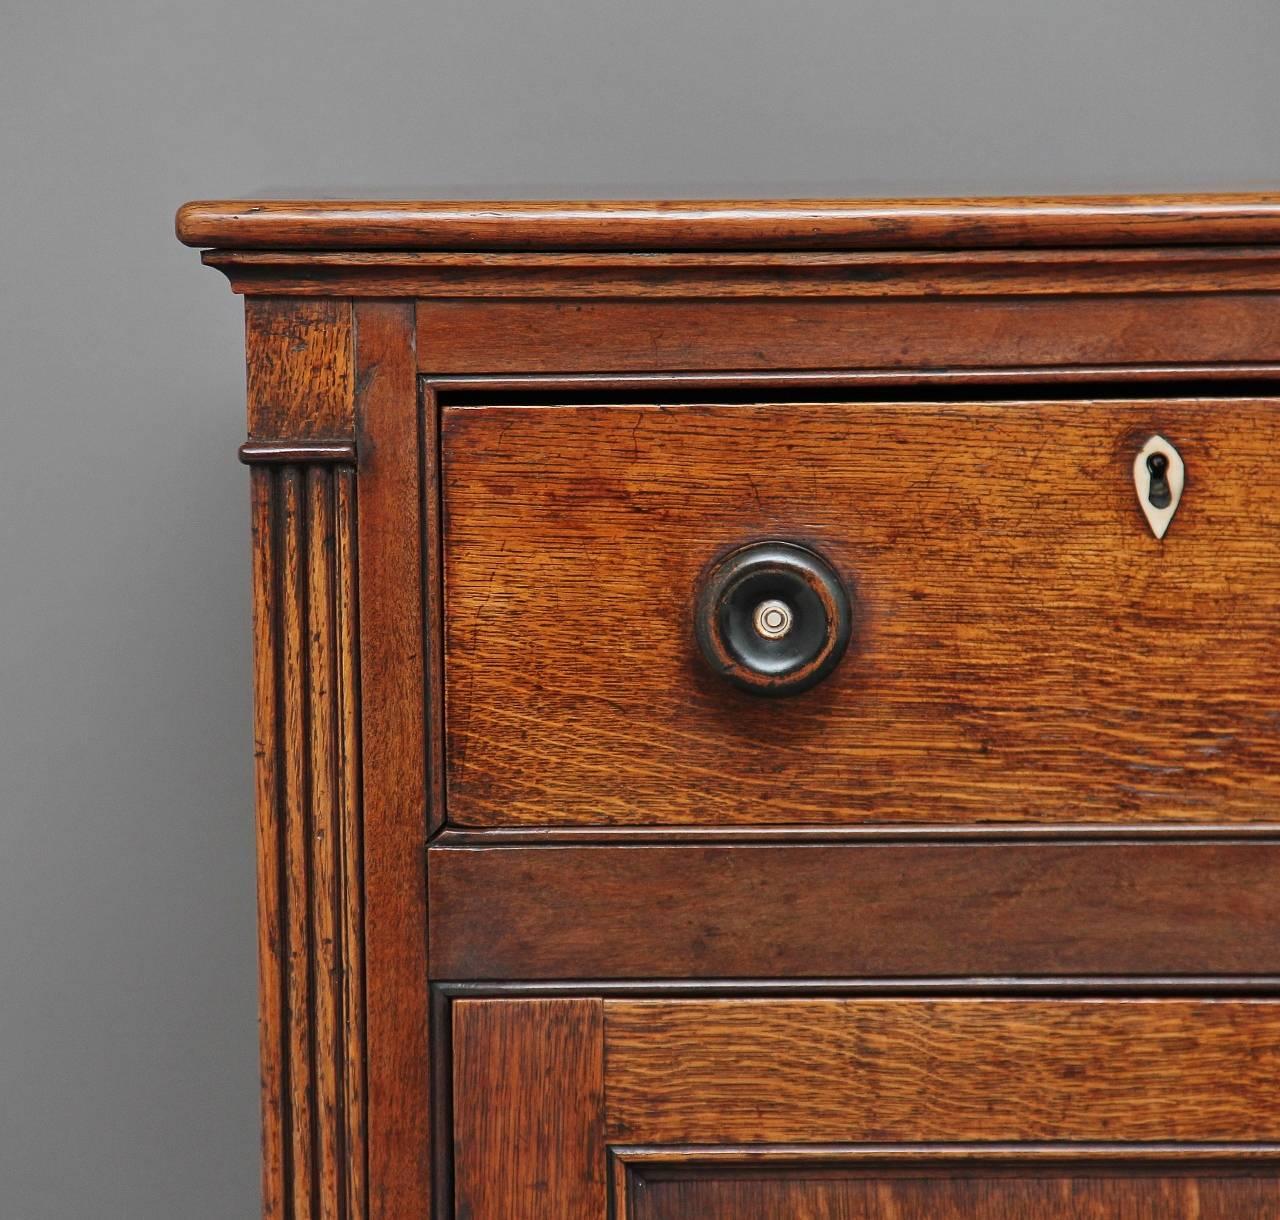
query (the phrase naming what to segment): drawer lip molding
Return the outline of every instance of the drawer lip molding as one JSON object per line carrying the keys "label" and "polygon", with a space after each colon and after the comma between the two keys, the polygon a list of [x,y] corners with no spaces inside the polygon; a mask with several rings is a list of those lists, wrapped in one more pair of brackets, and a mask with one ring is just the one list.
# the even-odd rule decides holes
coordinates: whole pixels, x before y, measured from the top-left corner
{"label": "drawer lip molding", "polygon": [[717,250],[984,249],[1071,246],[1142,246],[1269,243],[1280,240],[1280,196],[1254,193],[1204,193],[1200,194],[873,200],[499,201],[327,200],[233,200],[188,202],[178,212],[174,228],[180,241],[189,246],[238,249],[350,250]]}
{"label": "drawer lip molding", "polygon": [[1280,823],[1132,823],[1043,824],[1039,823],[901,824],[689,825],[628,826],[624,825],[467,827],[447,824],[432,837],[431,846],[458,848],[565,846],[690,845],[779,845],[857,843],[1092,842],[1121,843],[1158,842],[1280,842]]}
{"label": "drawer lip molding", "polygon": [[993,391],[1002,386],[1086,385],[1090,387],[1143,383],[1143,393],[1152,392],[1150,383],[1185,386],[1189,382],[1273,382],[1280,378],[1280,363],[1224,362],[1207,363],[1072,365],[1045,368],[1024,366],[952,367],[934,370],[886,369],[741,370],[653,372],[467,374],[422,373],[422,385],[451,406],[455,400],[445,395],[467,395],[466,403],[486,397],[519,393],[592,395],[618,392],[693,391],[751,392],[763,389],[799,393],[838,389],[871,393],[879,389],[909,387],[946,394],[949,388]]}
{"label": "drawer lip molding", "polygon": [[[1271,560],[1280,514],[1273,454],[1280,445],[1280,400],[1273,397],[1157,396],[1111,399],[792,401],[445,404],[441,417],[448,818],[455,826],[856,823],[1255,823],[1273,821],[1280,801],[1280,725],[1270,707],[1280,676],[1280,579]],[[855,621],[848,655],[820,685],[782,701],[732,689],[697,650],[698,590],[715,564],[762,539],[795,543],[822,557],[848,591]],[[1133,457],[1158,433],[1185,455],[1189,484],[1175,525],[1162,545],[1153,538],[1134,491]]]}

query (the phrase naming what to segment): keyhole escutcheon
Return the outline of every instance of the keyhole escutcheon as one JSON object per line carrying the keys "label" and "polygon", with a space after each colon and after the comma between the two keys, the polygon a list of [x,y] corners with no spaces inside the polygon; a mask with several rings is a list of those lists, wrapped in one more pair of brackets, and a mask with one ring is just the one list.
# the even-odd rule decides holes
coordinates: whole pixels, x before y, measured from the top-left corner
{"label": "keyhole escutcheon", "polygon": [[1171,442],[1159,435],[1153,435],[1145,443],[1135,457],[1133,465],[1133,477],[1139,505],[1155,537],[1160,540],[1164,537],[1177,510],[1185,483],[1185,468],[1182,458]]}

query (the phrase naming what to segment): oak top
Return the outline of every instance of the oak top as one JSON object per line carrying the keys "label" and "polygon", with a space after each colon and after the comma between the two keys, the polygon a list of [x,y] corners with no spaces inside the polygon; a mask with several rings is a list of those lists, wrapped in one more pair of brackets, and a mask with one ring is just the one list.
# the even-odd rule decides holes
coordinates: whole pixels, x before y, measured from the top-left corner
{"label": "oak top", "polygon": [[177,213],[176,234],[187,245],[217,249],[455,251],[860,250],[1267,244],[1280,242],[1280,194],[1267,193],[879,200],[843,200],[499,202],[457,201],[263,200],[192,201]]}

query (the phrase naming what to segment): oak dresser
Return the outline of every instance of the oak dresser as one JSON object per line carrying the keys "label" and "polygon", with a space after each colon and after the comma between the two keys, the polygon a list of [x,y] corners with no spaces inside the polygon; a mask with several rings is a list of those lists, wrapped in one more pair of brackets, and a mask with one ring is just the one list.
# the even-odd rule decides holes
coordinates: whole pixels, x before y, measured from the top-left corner
{"label": "oak dresser", "polygon": [[267,1220],[1237,1220],[1280,1216],[1280,195],[1128,198],[679,203],[199,202],[180,210],[177,233],[245,295],[253,552],[264,1192]]}

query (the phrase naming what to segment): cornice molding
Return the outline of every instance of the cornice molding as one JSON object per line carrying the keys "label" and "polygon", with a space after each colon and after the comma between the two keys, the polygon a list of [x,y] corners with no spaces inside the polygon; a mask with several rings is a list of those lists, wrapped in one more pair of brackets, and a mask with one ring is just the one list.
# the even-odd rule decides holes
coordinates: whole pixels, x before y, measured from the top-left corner
{"label": "cornice molding", "polygon": [[1140,293],[1183,294],[1280,290],[1280,246],[1200,247],[1184,248],[855,252],[507,253],[206,250],[202,261],[226,273],[235,291],[249,295],[454,298],[594,298],[623,296],[666,298],[803,297],[906,298],[952,296],[1103,295]]}

